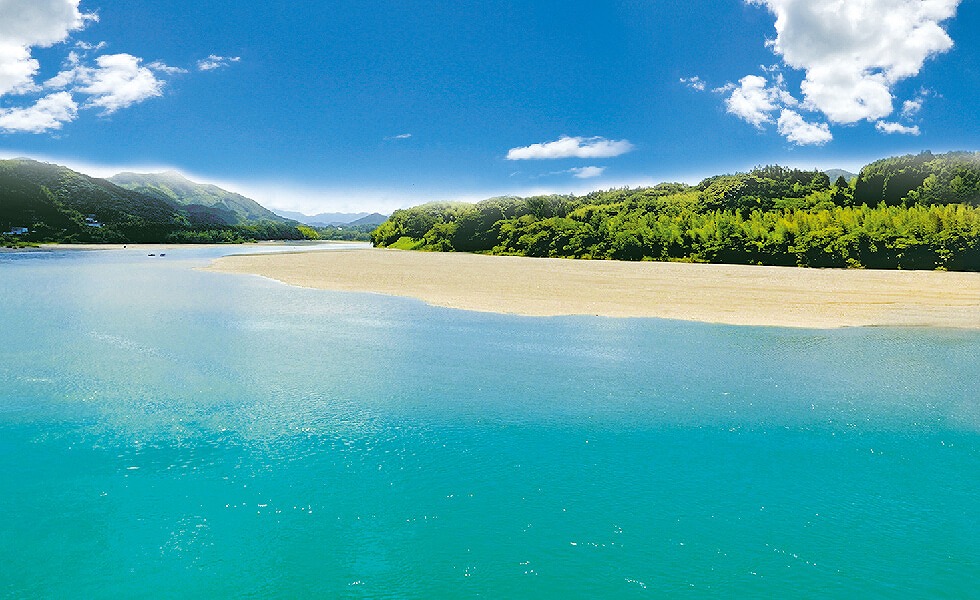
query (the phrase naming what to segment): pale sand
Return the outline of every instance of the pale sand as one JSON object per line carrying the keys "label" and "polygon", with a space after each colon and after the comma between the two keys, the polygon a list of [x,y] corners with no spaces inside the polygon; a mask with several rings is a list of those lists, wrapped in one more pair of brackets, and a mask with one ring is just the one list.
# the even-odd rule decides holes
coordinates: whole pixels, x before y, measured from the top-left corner
{"label": "pale sand", "polygon": [[731,324],[823,328],[851,326],[924,326],[980,329],[980,273],[819,269],[781,267],[545,259],[387,250],[365,248],[347,251],[231,256],[217,260],[209,269],[225,272],[255,274],[297,286],[342,291],[368,292],[417,298],[434,305],[468,310],[537,316],[596,315],[615,317],[651,317]]}

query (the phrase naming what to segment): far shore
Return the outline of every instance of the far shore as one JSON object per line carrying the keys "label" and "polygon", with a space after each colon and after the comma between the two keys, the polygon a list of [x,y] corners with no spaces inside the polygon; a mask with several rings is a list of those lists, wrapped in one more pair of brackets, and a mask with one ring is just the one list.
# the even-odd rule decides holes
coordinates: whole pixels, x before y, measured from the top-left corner
{"label": "far shore", "polygon": [[138,249],[150,251],[169,250],[174,250],[182,248],[198,248],[211,247],[215,248],[244,247],[270,247],[290,245],[307,245],[311,246],[337,244],[354,244],[368,246],[368,242],[336,240],[264,240],[239,244],[227,243],[108,243],[60,243],[38,242],[36,246],[9,248],[0,247],[0,250],[21,251],[68,250],[109,250]]}
{"label": "far shore", "polygon": [[573,260],[408,251],[367,248],[350,250],[227,256],[213,262],[208,270],[259,275],[292,285],[339,291],[366,292],[416,298],[433,305],[469,310],[535,316],[587,315],[614,317],[651,317],[739,325],[777,326],[825,329],[854,326],[938,327],[980,329],[980,273],[821,269],[761,266]]}

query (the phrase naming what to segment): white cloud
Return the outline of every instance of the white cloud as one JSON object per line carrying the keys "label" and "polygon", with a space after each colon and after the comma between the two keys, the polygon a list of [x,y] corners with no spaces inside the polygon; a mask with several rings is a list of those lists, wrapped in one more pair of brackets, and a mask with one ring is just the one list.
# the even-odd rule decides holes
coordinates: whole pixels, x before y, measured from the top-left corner
{"label": "white cloud", "polygon": [[807,122],[799,113],[788,109],[783,109],[780,114],[777,123],[778,132],[788,140],[798,145],[821,145],[831,141],[833,137],[827,124],[815,124]]}
{"label": "white cloud", "polygon": [[878,121],[875,125],[877,130],[883,133],[890,134],[902,134],[918,136],[920,133],[920,128],[917,126],[907,126],[894,122]]}
{"label": "white cloud", "polygon": [[901,118],[910,119],[918,115],[921,111],[928,96],[936,94],[925,88],[921,88],[914,98],[904,101],[901,110]]}
{"label": "white cloud", "polygon": [[728,112],[737,116],[757,127],[772,121],[769,113],[777,109],[775,99],[768,86],[768,81],[762,76],[749,75],[742,78],[725,102]]}
{"label": "white cloud", "polygon": [[0,96],[11,92],[16,93],[30,91],[34,86],[33,77],[39,68],[39,63],[31,57],[30,49],[19,45],[0,42]]}
{"label": "white cloud", "polygon": [[58,92],[44,97],[37,101],[33,106],[26,108],[0,109],[0,130],[7,132],[19,132],[40,133],[60,129],[63,123],[76,119],[78,107],[69,92]]}
{"label": "white cloud", "polygon": [[383,139],[387,140],[397,140],[408,139],[412,137],[412,133],[402,133],[404,134],[400,134],[392,136],[388,136]]}
{"label": "white cloud", "polygon": [[110,114],[118,110],[150,98],[162,95],[163,81],[157,78],[149,68],[142,66],[140,58],[127,54],[102,55],[96,59],[96,67],[79,66],[60,73],[45,85],[52,87],[64,87],[75,83],[74,91],[91,96],[84,104],[84,108],[103,108],[103,114]]}
{"label": "white cloud", "polygon": [[698,76],[694,76],[687,78],[680,78],[680,82],[697,91],[704,91],[706,88],[706,83]]}
{"label": "white cloud", "polygon": [[[108,114],[161,94],[164,83],[156,74],[173,75],[187,71],[156,60],[143,67],[141,58],[126,54],[101,55],[92,61],[87,56],[107,46],[106,42],[91,43],[77,40],[67,46],[62,71],[40,85],[35,80],[41,65],[32,53],[33,49],[47,47],[68,41],[71,33],[83,29],[88,22],[98,20],[96,15],[82,13],[79,8],[80,0],[0,0],[0,131],[41,133],[59,129],[63,124],[75,120],[80,109],[97,108]],[[26,96],[11,102],[11,96]]]}
{"label": "white cloud", "polygon": [[[776,38],[766,43],[783,61],[782,65],[763,69],[766,75],[746,75],[736,84],[730,83],[713,91],[727,95],[725,102],[728,112],[761,129],[775,120],[778,132],[795,144],[824,144],[832,139],[828,124],[811,124],[800,112],[805,112],[834,124],[850,124],[862,121],[874,122],[880,132],[918,135],[918,126],[908,126],[883,120],[895,111],[893,89],[900,81],[918,75],[925,61],[950,49],[954,43],[940,24],[954,16],[960,0],[744,0],[748,3],[766,7],[775,15]],[[802,70],[804,77],[799,89],[802,102],[787,90],[782,73],[785,67]],[[919,113],[928,91],[922,89],[916,97],[901,104],[901,117],[910,119]]]}
{"label": "white cloud", "polygon": [[31,47],[47,47],[66,40],[70,32],[81,29],[88,20],[95,20],[94,16],[81,13],[78,8],[79,0],[34,0],[27,2],[12,0],[0,0],[0,96],[10,93],[22,93],[36,90],[33,78],[40,66],[37,60],[32,57]]}
{"label": "white cloud", "polygon": [[920,112],[923,102],[920,98],[913,100],[908,100],[903,103],[901,114],[904,117],[908,118],[914,116]]}
{"label": "white cloud", "polygon": [[189,73],[186,69],[167,65],[161,61],[155,61],[147,64],[146,66],[152,70],[161,72],[169,75]]}
{"label": "white cloud", "polygon": [[81,41],[75,43],[75,47],[85,51],[97,51],[103,49],[108,45],[104,40],[94,44]]}
{"label": "white cloud", "polygon": [[230,66],[230,63],[238,62],[242,59],[238,56],[234,57],[225,57],[212,54],[208,56],[208,58],[200,60],[197,63],[198,70],[203,71],[208,71]]}
{"label": "white cloud", "polygon": [[587,179],[601,176],[607,167],[591,166],[580,167],[569,169],[568,173],[572,173],[574,177],[581,179]]}
{"label": "white cloud", "polygon": [[742,78],[737,85],[733,84],[729,87],[716,89],[715,91],[725,93],[731,91],[729,97],[725,100],[727,111],[739,117],[760,129],[764,124],[773,122],[772,113],[784,106],[795,106],[799,103],[786,91],[783,76],[774,69],[768,70],[776,73],[774,83],[770,84],[769,80],[765,77],[756,75],[749,75]]}
{"label": "white cloud", "polygon": [[953,42],[940,24],[955,15],[959,0],[746,0],[750,3],[765,6],[776,16],[776,38],[768,43],[789,67],[806,71],[801,88],[807,107],[822,112],[833,123],[852,123],[862,120],[874,121],[893,112],[891,88],[899,81],[917,75],[927,58],[951,49]]}
{"label": "white cloud", "polygon": [[533,144],[529,146],[513,148],[508,151],[506,160],[550,159],[573,158],[607,158],[622,155],[634,149],[634,145],[627,140],[608,140],[602,137],[576,137],[562,136],[560,139],[552,142]]}

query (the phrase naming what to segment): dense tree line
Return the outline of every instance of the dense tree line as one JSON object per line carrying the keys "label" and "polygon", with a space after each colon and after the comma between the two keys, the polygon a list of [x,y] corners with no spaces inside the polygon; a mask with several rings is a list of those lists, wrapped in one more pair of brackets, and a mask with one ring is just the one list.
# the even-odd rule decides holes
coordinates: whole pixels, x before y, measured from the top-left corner
{"label": "dense tree line", "polygon": [[920,154],[880,160],[865,167],[852,183],[840,178],[833,182],[822,172],[767,166],[745,173],[712,177],[695,186],[664,184],[650,188],[608,190],[580,196],[501,197],[477,203],[434,203],[397,211],[371,234],[374,245],[440,251],[463,251],[530,256],[630,260],[661,260],[830,267],[980,270],[980,153]]}
{"label": "dense tree line", "polygon": [[345,224],[347,225],[325,226],[310,229],[316,234],[313,239],[343,241],[360,241],[365,242],[371,240],[371,233],[377,226],[373,224],[357,224],[359,225]]}

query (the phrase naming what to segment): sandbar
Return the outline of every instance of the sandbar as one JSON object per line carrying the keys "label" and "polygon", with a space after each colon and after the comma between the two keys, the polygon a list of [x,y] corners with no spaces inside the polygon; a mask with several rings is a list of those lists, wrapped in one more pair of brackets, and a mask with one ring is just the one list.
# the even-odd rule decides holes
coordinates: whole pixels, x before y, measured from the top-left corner
{"label": "sandbar", "polygon": [[822,328],[860,326],[938,327],[980,329],[980,273],[843,269],[816,269],[789,267],[556,259],[391,250],[368,248],[348,250],[228,256],[216,260],[208,269],[224,272],[254,274],[296,286],[339,291],[366,292],[415,298],[433,305],[466,310],[534,316],[591,315],[611,317],[648,317],[740,325]]}

